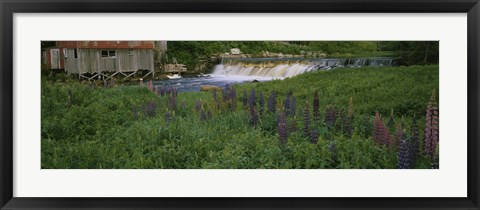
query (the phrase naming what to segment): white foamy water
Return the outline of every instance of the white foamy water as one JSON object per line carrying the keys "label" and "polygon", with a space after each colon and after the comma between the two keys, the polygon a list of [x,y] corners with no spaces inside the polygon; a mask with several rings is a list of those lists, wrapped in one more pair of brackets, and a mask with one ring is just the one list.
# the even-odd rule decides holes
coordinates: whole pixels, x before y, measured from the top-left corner
{"label": "white foamy water", "polygon": [[212,73],[213,76],[221,76],[234,78],[238,76],[239,78],[247,77],[252,80],[252,77],[276,79],[282,79],[295,76],[312,71],[324,70],[328,70],[339,67],[351,67],[374,66],[391,66],[393,62],[393,58],[327,58],[305,59],[293,59],[271,58],[239,58],[235,59],[230,58],[222,60],[221,64],[216,65]]}

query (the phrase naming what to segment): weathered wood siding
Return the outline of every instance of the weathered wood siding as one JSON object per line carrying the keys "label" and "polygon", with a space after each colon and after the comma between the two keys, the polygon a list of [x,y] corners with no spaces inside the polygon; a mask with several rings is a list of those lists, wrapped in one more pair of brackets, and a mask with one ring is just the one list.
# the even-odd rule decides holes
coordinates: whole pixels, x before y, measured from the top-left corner
{"label": "weathered wood siding", "polygon": [[107,49],[77,49],[77,58],[75,58],[75,49],[67,49],[67,55],[65,58],[65,69],[68,73],[79,74],[101,72],[114,72],[119,71],[126,72],[130,72],[142,69],[153,70],[154,68],[154,57],[153,49],[108,49],[110,51],[115,51],[115,57],[102,57],[102,50],[107,50]]}

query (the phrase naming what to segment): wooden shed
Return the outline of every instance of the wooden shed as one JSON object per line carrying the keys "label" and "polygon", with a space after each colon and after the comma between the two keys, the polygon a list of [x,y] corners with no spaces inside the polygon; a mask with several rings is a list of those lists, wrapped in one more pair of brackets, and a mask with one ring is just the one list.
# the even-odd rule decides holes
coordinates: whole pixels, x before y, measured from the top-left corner
{"label": "wooden shed", "polygon": [[45,49],[42,53],[42,62],[45,62],[46,66],[51,69],[63,69],[70,74],[77,74],[81,77],[92,79],[96,77],[100,77],[108,79],[118,74],[128,77],[134,74],[139,70],[147,70],[150,72],[146,76],[150,74],[154,75],[155,65],[155,58],[162,57],[157,54],[166,52],[166,41],[57,41],[55,47]]}

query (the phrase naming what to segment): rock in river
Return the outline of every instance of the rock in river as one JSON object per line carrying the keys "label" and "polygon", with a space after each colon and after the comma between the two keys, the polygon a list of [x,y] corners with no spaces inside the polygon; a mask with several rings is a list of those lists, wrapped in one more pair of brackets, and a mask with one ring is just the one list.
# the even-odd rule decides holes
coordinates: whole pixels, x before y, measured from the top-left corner
{"label": "rock in river", "polygon": [[205,91],[220,90],[221,92],[222,88],[221,87],[213,85],[201,85],[200,87],[200,91]]}

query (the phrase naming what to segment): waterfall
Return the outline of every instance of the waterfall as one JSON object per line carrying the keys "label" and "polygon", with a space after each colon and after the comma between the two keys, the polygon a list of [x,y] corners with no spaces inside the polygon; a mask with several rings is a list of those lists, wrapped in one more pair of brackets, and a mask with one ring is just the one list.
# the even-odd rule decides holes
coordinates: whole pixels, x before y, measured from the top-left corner
{"label": "waterfall", "polygon": [[215,66],[212,75],[217,76],[247,76],[271,78],[275,78],[282,79],[313,71],[333,69],[339,67],[352,67],[375,66],[392,66],[393,62],[393,58],[380,57],[378,58],[318,58],[302,59],[294,58],[296,59],[288,58],[228,58],[222,59],[221,63]]}

